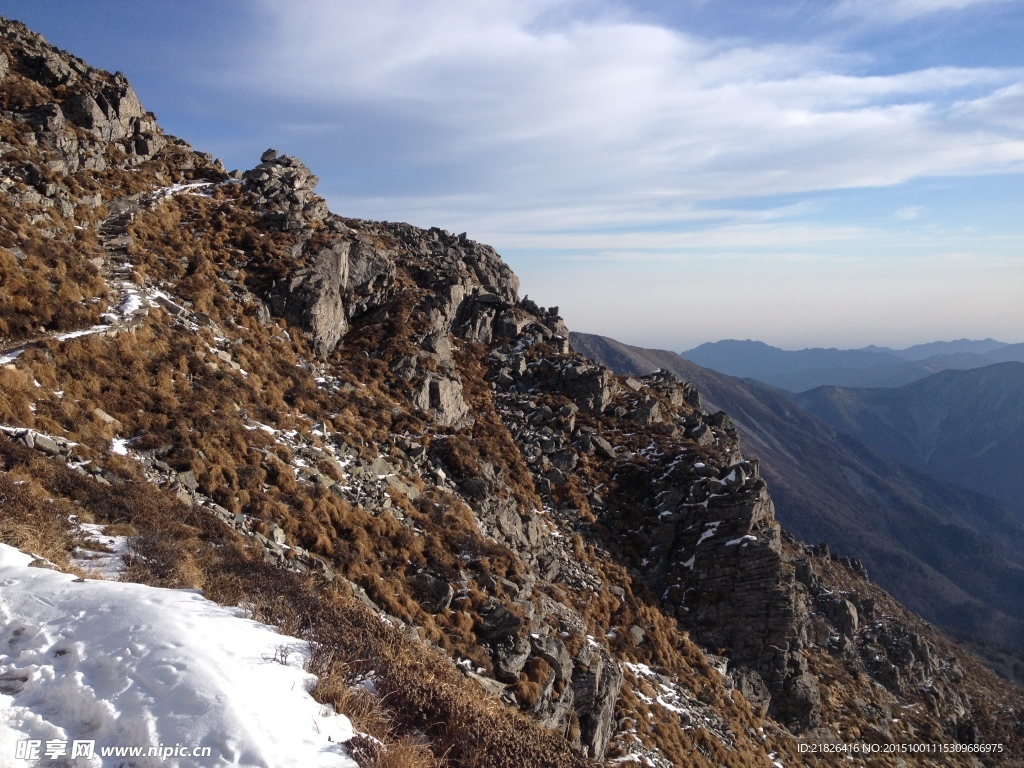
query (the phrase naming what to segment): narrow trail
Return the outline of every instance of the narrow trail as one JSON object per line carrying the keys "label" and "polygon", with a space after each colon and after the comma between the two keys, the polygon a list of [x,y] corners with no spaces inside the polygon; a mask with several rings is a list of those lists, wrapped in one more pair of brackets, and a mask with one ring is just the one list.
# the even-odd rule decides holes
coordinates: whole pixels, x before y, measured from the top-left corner
{"label": "narrow trail", "polygon": [[80,330],[48,333],[0,349],[0,365],[11,364],[27,350],[41,345],[51,339],[62,341],[94,334],[113,335],[125,331],[135,330],[142,322],[152,306],[163,305],[177,315],[182,310],[159,292],[147,292],[145,288],[136,284],[133,279],[134,268],[127,250],[132,240],[127,231],[141,210],[157,205],[176,194],[211,186],[211,182],[195,182],[162,188],[150,193],[140,193],[115,199],[108,204],[109,215],[101,221],[97,230],[98,240],[104,251],[104,256],[93,260],[108,288],[108,301],[111,308],[102,315],[103,323]]}

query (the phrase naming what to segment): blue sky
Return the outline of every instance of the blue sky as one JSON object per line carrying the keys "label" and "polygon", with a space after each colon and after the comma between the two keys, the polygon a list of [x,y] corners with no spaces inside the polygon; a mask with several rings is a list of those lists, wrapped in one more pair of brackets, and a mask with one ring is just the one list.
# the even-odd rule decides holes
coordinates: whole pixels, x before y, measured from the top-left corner
{"label": "blue sky", "polygon": [[559,0],[380,0],[372,4],[333,0],[170,2],[0,0],[0,14],[21,21],[95,65],[125,72],[166,130],[238,168],[251,168],[269,145],[299,157],[321,177],[319,190],[339,214],[444,227],[494,245],[520,275],[523,292],[543,305],[559,305],[571,329],[610,335],[630,343],[680,350],[721,338],[758,338],[782,347],[890,345],[966,337],[1024,341],[1024,21],[1024,0],[704,0],[593,2]]}

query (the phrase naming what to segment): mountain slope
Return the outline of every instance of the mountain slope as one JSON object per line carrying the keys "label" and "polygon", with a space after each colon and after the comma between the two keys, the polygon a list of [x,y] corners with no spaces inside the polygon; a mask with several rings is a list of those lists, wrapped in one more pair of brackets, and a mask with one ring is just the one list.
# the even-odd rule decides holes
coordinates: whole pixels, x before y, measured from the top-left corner
{"label": "mountain slope", "polygon": [[844,434],[793,403],[786,393],[703,369],[670,352],[638,349],[605,338],[573,333],[572,342],[577,349],[623,373],[642,373],[662,367],[697,385],[706,407],[726,409],[741,433],[746,453],[762,461],[762,471],[771,484],[780,520],[803,540],[828,542],[835,550],[861,558],[871,575],[913,609],[945,628],[1024,650],[1024,605],[1019,598],[1024,583],[1019,542],[1024,540],[1024,525],[995,500],[938,481],[899,463]]}
{"label": "mountain slope", "polygon": [[[82,542],[77,523],[97,525],[128,540],[124,579],[175,589],[198,589],[310,644],[315,698],[350,716],[357,733],[344,748],[361,767],[654,765],[749,766],[845,764],[837,753],[806,754],[799,745],[832,741],[991,743],[1016,757],[1024,747],[1018,724],[1024,698],[866,579],[856,565],[806,547],[781,530],[757,463],[745,461],[729,419],[701,409],[695,389],[663,375],[623,379],[571,350],[559,315],[518,296],[519,281],[492,248],[446,231],[340,217],[315,193],[316,177],[298,159],[269,150],[245,173],[227,173],[215,159],[163,134],[123,77],[92,69],[13,22],[1,21],[0,130],[0,335],[0,542],[35,553],[38,567],[74,568]],[[959,751],[947,762],[968,766],[974,759]],[[203,716],[183,706],[178,718]]]}
{"label": "mountain slope", "polygon": [[795,401],[813,414],[887,455],[941,480],[997,498],[1024,518],[1024,363],[1008,362],[967,371],[945,371],[897,389],[856,389],[823,387],[793,396]]}
{"label": "mountain slope", "polygon": [[801,392],[825,385],[869,388],[902,386],[947,369],[973,369],[1004,361],[1022,361],[1022,344],[1010,345],[990,340],[979,342],[964,340],[957,342],[937,342],[901,350],[873,347],[858,350],[814,349],[787,351],[756,341],[725,340],[704,345],[682,352],[680,356],[703,367],[741,378],[750,378],[793,392]]}

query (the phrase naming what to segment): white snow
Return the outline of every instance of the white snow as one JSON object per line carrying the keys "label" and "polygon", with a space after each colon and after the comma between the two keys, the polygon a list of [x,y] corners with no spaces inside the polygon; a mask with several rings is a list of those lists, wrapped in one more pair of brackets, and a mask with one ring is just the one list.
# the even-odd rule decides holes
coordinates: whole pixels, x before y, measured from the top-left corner
{"label": "white snow", "polygon": [[90,543],[102,545],[103,550],[77,547],[70,553],[70,559],[76,565],[104,579],[116,580],[125,569],[123,557],[129,552],[127,536],[112,536],[105,533],[106,526],[76,522],[73,515],[72,520]]}
{"label": "white snow", "polygon": [[124,297],[120,305],[118,306],[117,311],[121,316],[126,317],[131,315],[143,306],[143,302],[141,296],[135,290],[129,290],[125,292]]}
{"label": "white snow", "polygon": [[757,543],[757,537],[752,535],[745,535],[739,538],[727,541],[725,545],[726,546],[744,545],[748,543]]}
{"label": "white snow", "polygon": [[[18,740],[41,740],[38,765],[51,764],[46,755],[47,741],[65,742],[69,751],[75,740],[95,740],[93,757],[79,756],[59,764],[84,768],[110,768],[128,764],[123,757],[102,756],[113,747],[143,747],[143,756],[130,761],[136,768],[256,766],[267,768],[290,765],[356,768],[342,744],[353,735],[348,719],[315,702],[307,693],[315,679],[301,668],[308,645],[210,602],[194,591],[160,589],[137,584],[86,580],[43,568],[28,568],[33,557],[0,544],[0,764],[5,766],[34,765],[37,761],[16,759]],[[145,749],[177,746],[188,749],[210,747],[210,757],[146,757]]]}
{"label": "white snow", "polygon": [[706,530],[701,535],[696,545],[697,547],[706,540],[716,535],[718,527],[720,526],[722,521],[714,521],[706,524]]}
{"label": "white snow", "polygon": [[[176,194],[183,192],[191,194],[196,194],[193,190],[214,186],[213,182],[190,182],[186,183],[178,183],[155,191],[152,195],[152,199],[157,200],[169,198]],[[208,194],[201,196],[209,196]]]}
{"label": "white snow", "polygon": [[0,365],[5,365],[11,363],[15,360],[25,351],[26,347],[20,347],[15,349],[11,350],[0,356]]}
{"label": "white snow", "polygon": [[117,437],[113,439],[110,449],[111,453],[124,456],[128,456],[127,444],[128,446],[128,439]]}
{"label": "white snow", "polygon": [[55,335],[54,338],[62,341],[81,337],[106,331],[110,329],[110,325],[95,325],[87,329],[73,331]]}

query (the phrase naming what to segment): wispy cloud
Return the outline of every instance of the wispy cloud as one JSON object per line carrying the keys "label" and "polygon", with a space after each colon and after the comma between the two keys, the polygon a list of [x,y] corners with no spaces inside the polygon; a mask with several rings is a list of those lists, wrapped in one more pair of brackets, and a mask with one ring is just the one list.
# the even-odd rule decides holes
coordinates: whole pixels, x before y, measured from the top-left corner
{"label": "wispy cloud", "polygon": [[959,11],[975,6],[1018,3],[1020,0],[842,0],[835,6],[834,13],[838,16],[852,16],[866,19],[876,22],[900,22],[919,17],[942,12]]}
{"label": "wispy cloud", "polygon": [[[581,4],[560,0],[478,3],[467,0],[382,0],[374,5],[308,0],[286,4],[263,2],[274,39],[245,65],[251,84],[343,118],[346,112],[370,109],[381,123],[402,126],[391,148],[414,162],[444,166],[452,192],[470,196],[497,189],[512,209],[530,199],[534,208],[580,203],[583,208],[617,197],[641,216],[663,209],[667,200],[692,201],[895,184],[921,176],[1024,169],[1024,135],[1012,118],[1024,71],[992,68],[938,67],[888,74],[860,74],[863,61],[821,45],[729,44],[617,15],[580,14]],[[908,8],[944,7],[943,2],[904,1]]]}
{"label": "wispy cloud", "polygon": [[[289,106],[279,123],[326,125],[317,139],[321,162],[337,162],[337,174],[321,173],[330,202],[349,213],[448,227],[494,244],[511,258],[531,296],[563,307],[572,327],[642,338],[654,327],[687,328],[701,340],[762,330],[825,334],[859,327],[860,343],[893,341],[880,330],[912,322],[963,322],[945,310],[968,283],[993,300],[963,309],[990,318],[993,335],[1021,319],[1005,274],[1019,275],[1019,228],[1008,245],[953,221],[932,233],[939,209],[934,197],[893,194],[855,214],[838,212],[844,200],[865,201],[858,190],[906,185],[916,180],[1024,172],[1024,67],[956,65],[957,58],[901,67],[894,60],[876,61],[870,48],[846,45],[840,26],[868,29],[1021,0],[841,0],[814,11],[813,34],[796,43],[791,36],[717,36],[632,13],[625,0],[592,4],[574,0],[380,0],[372,5],[344,0],[261,1],[262,38],[238,56],[231,84]],[[865,307],[887,292],[892,299],[873,329],[864,330]],[[723,330],[722,291],[736,304],[732,330]],[[947,263],[938,256],[951,250],[972,255],[973,263]],[[345,182],[346,165],[360,168],[360,185]],[[929,220],[914,228],[899,224],[924,216]]]}
{"label": "wispy cloud", "polygon": [[909,206],[903,206],[895,211],[895,216],[898,221],[908,221],[916,219],[920,217],[924,210],[923,206],[917,205],[913,205]]}

